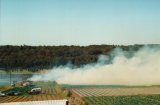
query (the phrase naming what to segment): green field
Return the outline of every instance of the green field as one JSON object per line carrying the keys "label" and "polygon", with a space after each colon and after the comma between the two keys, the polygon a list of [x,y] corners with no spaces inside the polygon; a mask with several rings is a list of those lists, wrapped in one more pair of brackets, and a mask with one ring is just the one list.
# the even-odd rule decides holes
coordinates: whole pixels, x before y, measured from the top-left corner
{"label": "green field", "polygon": [[148,96],[142,95],[139,95],[135,96],[108,96],[92,97],[84,97],[83,99],[86,103],[86,105],[160,105],[160,95],[146,95]]}
{"label": "green field", "polygon": [[84,88],[137,88],[135,87],[139,88],[150,87],[160,87],[160,85],[73,85],[61,84],[62,86],[69,89],[74,89],[72,88],[76,89],[79,88],[77,89]]}

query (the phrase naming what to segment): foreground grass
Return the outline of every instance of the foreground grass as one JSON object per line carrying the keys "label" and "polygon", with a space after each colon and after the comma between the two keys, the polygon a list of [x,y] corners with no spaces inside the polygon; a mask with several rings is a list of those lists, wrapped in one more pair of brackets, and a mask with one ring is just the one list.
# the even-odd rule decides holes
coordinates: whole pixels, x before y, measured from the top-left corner
{"label": "foreground grass", "polygon": [[83,99],[86,103],[86,105],[160,105],[160,95],[138,95],[136,96],[107,96],[93,97],[95,96],[91,97],[84,97]]}
{"label": "foreground grass", "polygon": [[12,88],[12,86],[8,85],[4,86],[0,86],[0,91],[3,91],[8,90]]}

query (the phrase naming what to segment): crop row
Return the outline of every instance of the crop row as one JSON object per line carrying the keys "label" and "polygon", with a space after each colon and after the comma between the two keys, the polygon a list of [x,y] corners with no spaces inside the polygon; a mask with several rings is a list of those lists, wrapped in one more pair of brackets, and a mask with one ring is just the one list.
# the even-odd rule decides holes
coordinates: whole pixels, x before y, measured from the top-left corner
{"label": "crop row", "polygon": [[35,101],[48,100],[61,99],[61,97],[54,94],[56,93],[54,88],[47,87],[49,88],[42,88],[42,93],[38,95],[31,95],[17,96],[12,96],[0,97],[0,103],[17,102],[30,101]]}
{"label": "crop row", "polygon": [[95,96],[121,96],[134,95],[138,95],[142,94],[145,95],[160,94],[160,88],[158,87],[151,87],[147,88],[79,88],[73,89],[71,90],[77,94],[82,97]]}
{"label": "crop row", "polygon": [[51,95],[56,94],[55,89],[50,87],[46,88],[42,88],[42,94],[53,94]]}
{"label": "crop row", "polygon": [[14,96],[0,97],[0,103],[16,102],[30,101],[36,101],[47,100],[51,100],[60,99],[62,98],[57,96],[51,95],[31,95],[29,96]]}
{"label": "crop row", "polygon": [[151,95],[147,96],[143,96],[137,95],[139,96],[107,96],[93,97],[95,96],[91,97],[85,97],[83,98],[85,101],[87,105],[160,105],[160,95],[157,95],[153,96],[155,95],[149,96]]}

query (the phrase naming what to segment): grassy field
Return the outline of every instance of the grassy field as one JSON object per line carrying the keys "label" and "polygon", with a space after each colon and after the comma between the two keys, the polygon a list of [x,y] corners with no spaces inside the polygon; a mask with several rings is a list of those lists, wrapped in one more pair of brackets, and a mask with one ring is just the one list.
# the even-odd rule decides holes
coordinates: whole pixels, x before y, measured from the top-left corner
{"label": "grassy field", "polygon": [[139,88],[152,87],[160,87],[160,85],[145,85],[147,86],[143,85],[132,85],[134,86],[130,85],[132,86],[126,85],[72,85],[62,84],[62,86],[66,88],[72,89],[75,88],[73,89],[87,88]]}
{"label": "grassy field", "polygon": [[83,97],[83,99],[86,103],[86,105],[160,105],[160,95],[137,95],[135,96],[108,96],[92,97]]}
{"label": "grassy field", "polygon": [[8,85],[4,86],[0,86],[0,91],[3,91],[8,90],[12,88],[12,86]]}

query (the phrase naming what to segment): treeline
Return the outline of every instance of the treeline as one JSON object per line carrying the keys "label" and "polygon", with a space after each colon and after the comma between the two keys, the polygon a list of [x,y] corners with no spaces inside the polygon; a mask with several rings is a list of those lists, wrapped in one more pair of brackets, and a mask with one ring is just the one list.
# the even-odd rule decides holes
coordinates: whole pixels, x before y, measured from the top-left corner
{"label": "treeline", "polygon": [[65,65],[69,62],[74,65],[79,66],[90,63],[96,62],[98,58],[98,56],[102,54],[107,55],[115,48],[118,47],[122,48],[122,49],[127,51],[131,50],[131,49],[135,51],[139,49],[143,45],[125,46],[105,45],[100,45],[80,46],[25,46],[27,45],[19,46],[15,46],[7,45],[5,46],[0,46],[0,69],[24,69],[33,70],[44,69],[48,69],[52,68],[56,66]]}

